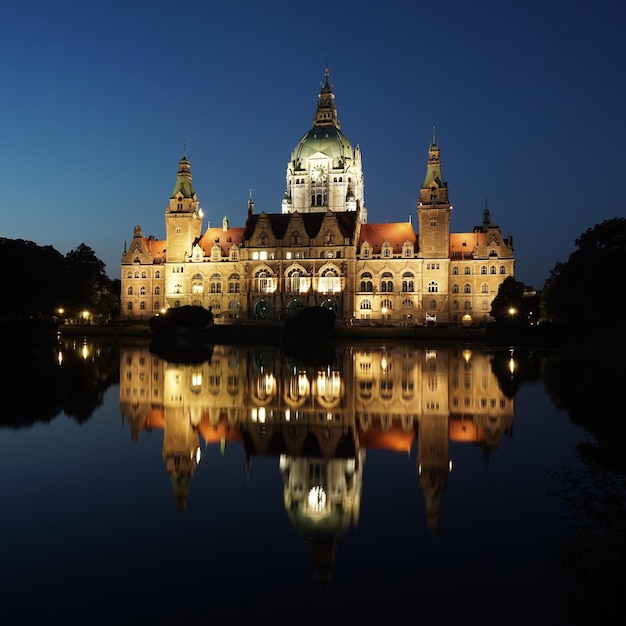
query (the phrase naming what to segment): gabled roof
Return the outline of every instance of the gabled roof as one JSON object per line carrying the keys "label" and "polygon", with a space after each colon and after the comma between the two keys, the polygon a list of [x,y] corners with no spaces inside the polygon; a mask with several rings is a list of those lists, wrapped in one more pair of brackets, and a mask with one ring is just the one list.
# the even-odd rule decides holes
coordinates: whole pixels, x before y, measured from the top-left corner
{"label": "gabled roof", "polygon": [[398,223],[364,224],[361,227],[358,248],[366,241],[373,247],[373,254],[379,254],[383,243],[388,242],[393,246],[393,254],[401,254],[403,244],[407,241],[411,242],[415,248],[417,245],[417,236],[411,223],[407,222],[402,222]]}
{"label": "gabled roof", "polygon": [[474,232],[450,234],[450,253],[470,253],[477,246],[481,246],[485,244],[486,233],[482,231],[478,232]]}
{"label": "gabled roof", "polygon": [[333,212],[327,212],[283,214],[266,213],[250,215],[247,220],[243,236],[243,240],[249,240],[254,233],[258,223],[259,218],[262,216],[268,220],[269,227],[276,239],[283,239],[283,238],[292,219],[301,219],[304,228],[309,238],[313,239],[318,236],[325,218],[330,217],[336,221],[343,236],[349,238],[353,236],[355,231],[357,219],[357,214],[355,211]]}

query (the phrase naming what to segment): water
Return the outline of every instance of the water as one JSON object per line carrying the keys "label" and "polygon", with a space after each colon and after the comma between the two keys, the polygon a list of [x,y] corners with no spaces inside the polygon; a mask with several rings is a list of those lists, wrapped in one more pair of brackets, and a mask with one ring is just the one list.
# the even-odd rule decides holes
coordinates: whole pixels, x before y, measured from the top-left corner
{"label": "water", "polygon": [[[571,583],[574,565],[563,556],[574,543],[582,562],[589,552],[566,520],[574,502],[581,502],[569,477],[589,476],[590,463],[576,449],[580,443],[594,444],[594,434],[570,419],[567,393],[577,393],[573,404],[586,415],[580,382],[558,378],[575,356],[522,349],[490,349],[478,346],[429,346],[379,341],[285,352],[279,347],[214,346],[187,364],[176,351],[156,351],[146,341],[125,342],[70,339],[18,346],[3,365],[5,414],[0,423],[0,552],[2,563],[0,618],[3,624],[167,624],[187,620],[243,622],[272,618],[281,623],[334,623],[366,619],[397,623],[436,619],[441,623],[472,619],[487,623],[521,624],[539,618],[552,624],[574,623],[571,610],[585,623],[578,601],[595,614],[607,606]],[[614,401],[603,389],[601,405],[610,412]],[[576,518],[586,527],[594,524],[592,514]],[[607,473],[623,494],[618,472]]]}

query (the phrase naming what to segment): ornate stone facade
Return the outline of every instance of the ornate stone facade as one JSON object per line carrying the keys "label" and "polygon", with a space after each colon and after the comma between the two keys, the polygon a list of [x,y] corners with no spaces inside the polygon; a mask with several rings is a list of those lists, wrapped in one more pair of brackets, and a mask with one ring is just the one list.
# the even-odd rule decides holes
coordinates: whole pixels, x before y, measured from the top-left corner
{"label": "ornate stone facade", "polygon": [[221,228],[208,228],[202,233],[202,215],[192,183],[191,167],[186,155],[180,160],[175,186],[165,211],[166,239],[146,238],[137,225],[130,246],[124,246],[121,267],[121,318],[146,319],[165,309],[190,304],[211,307],[218,321],[233,319],[283,319],[302,306],[325,306],[333,309],[342,322],[405,324],[422,324],[430,320],[446,324],[481,324],[490,320],[491,303],[502,281],[515,273],[512,237],[504,237],[486,208],[481,223],[468,233],[450,234],[451,207],[441,168],[440,151],[434,131],[417,203],[417,234],[411,222],[369,224],[364,199],[364,183],[359,145],[354,149],[341,130],[327,69],[310,131],[305,134],[291,154],[286,173],[286,189],[280,213],[256,213],[250,194],[246,224],[232,228],[225,216]]}

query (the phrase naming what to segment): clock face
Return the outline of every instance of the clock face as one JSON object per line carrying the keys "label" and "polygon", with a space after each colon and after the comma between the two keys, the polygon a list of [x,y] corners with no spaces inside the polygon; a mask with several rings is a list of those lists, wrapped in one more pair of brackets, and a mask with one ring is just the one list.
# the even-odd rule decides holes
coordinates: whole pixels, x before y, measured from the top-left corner
{"label": "clock face", "polygon": [[325,180],[326,176],[326,168],[322,165],[318,165],[313,168],[312,173],[313,180],[317,182],[321,182]]}

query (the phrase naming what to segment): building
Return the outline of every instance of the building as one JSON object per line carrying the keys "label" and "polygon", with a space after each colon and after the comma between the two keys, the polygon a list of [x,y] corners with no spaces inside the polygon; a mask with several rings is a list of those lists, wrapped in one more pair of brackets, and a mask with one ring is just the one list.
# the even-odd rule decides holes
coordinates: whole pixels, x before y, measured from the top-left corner
{"label": "building", "polygon": [[417,202],[417,234],[411,222],[368,224],[360,147],[353,147],[341,130],[327,68],[311,128],[298,142],[287,165],[285,192],[280,213],[256,213],[251,193],[245,226],[231,227],[226,216],[221,227],[202,228],[202,215],[192,181],[191,166],[186,154],[180,159],[174,189],[165,212],[165,240],[144,236],[141,227],[136,225],[130,246],[124,245],[121,267],[121,317],[128,319],[145,319],[169,308],[192,304],[211,308],[217,319],[283,319],[301,307],[322,306],[332,308],[342,322],[384,321],[391,324],[449,323],[470,325],[488,322],[491,304],[503,279],[514,274],[513,237],[504,237],[485,208],[481,223],[468,233],[450,233],[451,209],[447,185],[442,174],[440,151],[434,130]]}

